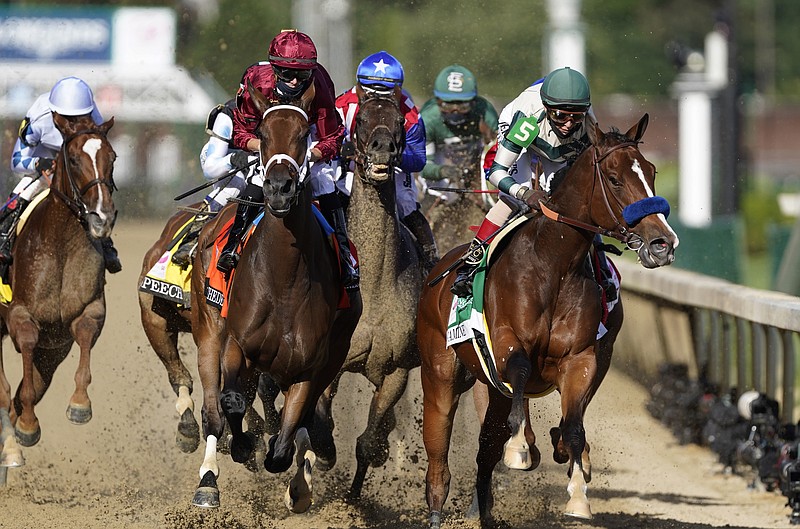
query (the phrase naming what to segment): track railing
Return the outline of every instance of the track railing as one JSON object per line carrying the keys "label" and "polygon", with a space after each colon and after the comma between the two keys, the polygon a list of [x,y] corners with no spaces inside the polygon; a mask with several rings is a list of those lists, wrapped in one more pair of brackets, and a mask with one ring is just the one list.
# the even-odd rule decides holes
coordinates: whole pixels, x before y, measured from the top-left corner
{"label": "track railing", "polygon": [[796,351],[800,329],[800,298],[776,292],[744,287],[716,278],[675,268],[648,270],[633,262],[618,260],[617,264],[622,276],[622,293],[625,310],[625,322],[616,346],[614,365],[644,381],[657,377],[657,366],[663,362],[686,362],[696,377],[702,373],[709,382],[716,383],[722,392],[734,387],[740,392],[752,389],[763,392],[780,402],[782,419],[786,422],[796,422]]}

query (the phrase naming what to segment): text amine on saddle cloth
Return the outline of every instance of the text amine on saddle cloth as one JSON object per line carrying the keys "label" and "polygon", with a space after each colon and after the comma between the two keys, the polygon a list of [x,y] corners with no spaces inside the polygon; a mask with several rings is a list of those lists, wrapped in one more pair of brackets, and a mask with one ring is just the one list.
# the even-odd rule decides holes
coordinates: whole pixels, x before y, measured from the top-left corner
{"label": "text amine on saddle cloth", "polygon": [[[483,310],[483,298],[486,268],[498,243],[524,222],[530,219],[530,214],[517,219],[504,228],[493,240],[477,268],[473,283],[473,296],[465,298],[453,297],[449,314],[446,341],[447,347],[469,340],[475,340],[475,330],[489,339],[489,331],[486,325]],[[620,276],[614,265],[609,266],[612,276],[611,281],[619,291],[620,285]],[[596,338],[599,339],[606,334],[607,330],[602,321],[599,325]],[[607,304],[606,314],[611,311],[619,299],[615,299]]]}

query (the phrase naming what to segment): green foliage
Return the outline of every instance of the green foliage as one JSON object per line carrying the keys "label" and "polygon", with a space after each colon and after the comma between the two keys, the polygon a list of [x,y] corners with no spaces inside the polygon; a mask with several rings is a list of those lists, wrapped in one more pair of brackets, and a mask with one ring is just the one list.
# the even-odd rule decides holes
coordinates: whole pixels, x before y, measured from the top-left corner
{"label": "green foliage", "polygon": [[741,196],[741,215],[744,220],[747,251],[751,253],[761,253],[767,250],[769,239],[767,229],[771,226],[786,223],[787,220],[780,211],[777,198],[778,193],[776,189],[766,181],[763,181],[746,192]]}

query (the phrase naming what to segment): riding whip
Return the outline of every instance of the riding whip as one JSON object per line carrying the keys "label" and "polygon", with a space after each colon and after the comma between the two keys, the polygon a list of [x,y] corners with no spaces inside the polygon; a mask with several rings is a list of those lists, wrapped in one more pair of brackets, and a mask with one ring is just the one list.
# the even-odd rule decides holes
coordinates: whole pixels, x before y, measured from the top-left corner
{"label": "riding whip", "polygon": [[464,194],[472,193],[477,194],[496,194],[500,192],[497,190],[484,190],[468,189],[454,188],[434,186],[430,186],[426,189],[437,191],[457,193]]}
{"label": "riding whip", "polygon": [[215,179],[205,183],[181,194],[175,197],[173,201],[178,201],[188,196],[213,185],[225,179],[233,176],[240,171],[249,167],[257,163],[259,159],[254,159],[256,160],[250,161],[243,169],[236,168],[229,172]]}

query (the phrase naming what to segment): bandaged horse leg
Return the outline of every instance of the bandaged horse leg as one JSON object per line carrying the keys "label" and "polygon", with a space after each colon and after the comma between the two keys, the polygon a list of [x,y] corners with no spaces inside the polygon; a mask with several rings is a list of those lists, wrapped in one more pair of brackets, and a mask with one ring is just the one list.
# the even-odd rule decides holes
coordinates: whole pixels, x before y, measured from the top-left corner
{"label": "bandaged horse leg", "polygon": [[297,430],[295,437],[296,454],[295,459],[297,469],[287,488],[284,500],[285,504],[289,510],[295,513],[303,513],[307,511],[313,503],[312,486],[312,471],[316,461],[316,456],[311,447],[311,441],[306,428],[302,427]]}
{"label": "bandaged horse leg", "polygon": [[0,467],[19,467],[25,465],[25,461],[20,447],[16,441],[13,427],[7,409],[1,408],[0,413]]}

